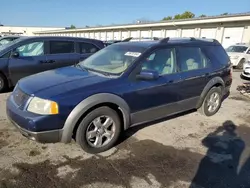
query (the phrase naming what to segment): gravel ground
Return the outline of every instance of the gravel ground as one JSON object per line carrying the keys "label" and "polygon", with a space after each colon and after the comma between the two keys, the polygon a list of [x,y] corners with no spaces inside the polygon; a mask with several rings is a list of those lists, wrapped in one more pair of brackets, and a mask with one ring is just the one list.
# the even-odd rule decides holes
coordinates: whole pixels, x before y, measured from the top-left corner
{"label": "gravel ground", "polygon": [[14,127],[6,120],[5,107],[5,101],[10,93],[0,94],[0,188],[8,188],[12,187],[23,188],[29,188],[33,187],[42,188],[46,187],[51,188],[58,187],[83,188],[81,187],[94,188],[118,187],[137,188],[178,187],[182,188],[189,187],[221,188],[228,187],[250,187],[250,127],[249,118],[250,100],[239,94],[236,87],[244,82],[240,78],[240,72],[234,72],[234,79],[231,94],[229,98],[225,100],[218,114],[212,117],[208,118],[201,115],[196,112],[182,114],[176,117],[169,118],[162,122],[157,122],[132,128],[122,135],[120,142],[116,147],[104,153],[97,155],[90,155],[84,152],[73,142],[70,144],[39,144],[29,140],[20,135]]}

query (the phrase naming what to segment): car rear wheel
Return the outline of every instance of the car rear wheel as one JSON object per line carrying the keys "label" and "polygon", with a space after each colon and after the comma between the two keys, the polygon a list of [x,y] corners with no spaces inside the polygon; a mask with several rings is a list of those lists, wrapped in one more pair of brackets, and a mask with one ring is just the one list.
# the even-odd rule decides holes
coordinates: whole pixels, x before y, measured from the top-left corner
{"label": "car rear wheel", "polygon": [[7,86],[7,81],[5,77],[3,77],[5,76],[0,73],[0,93],[4,92],[6,90]]}
{"label": "car rear wheel", "polygon": [[114,146],[118,139],[121,131],[121,123],[118,114],[112,109],[108,107],[100,107],[90,112],[81,122],[77,130],[76,135],[76,142],[80,145],[83,150],[89,153],[93,154],[103,152],[109,149]]}
{"label": "car rear wheel", "polygon": [[237,69],[243,69],[243,66],[245,62],[245,59],[241,59],[237,66]]}
{"label": "car rear wheel", "polygon": [[207,94],[204,100],[202,105],[198,110],[200,113],[206,116],[211,116],[217,113],[221,106],[222,100],[222,91],[220,87],[214,87],[210,89],[210,90]]}

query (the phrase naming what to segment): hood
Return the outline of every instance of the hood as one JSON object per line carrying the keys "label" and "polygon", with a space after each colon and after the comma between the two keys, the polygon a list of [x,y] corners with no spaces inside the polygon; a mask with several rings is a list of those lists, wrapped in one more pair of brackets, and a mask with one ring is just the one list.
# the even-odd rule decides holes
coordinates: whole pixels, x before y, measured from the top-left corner
{"label": "hood", "polygon": [[244,56],[244,53],[232,52],[227,52],[227,53],[229,57],[234,56]]}
{"label": "hood", "polygon": [[37,96],[42,96],[47,98],[53,96],[59,95],[65,93],[88,86],[94,86],[95,84],[104,82],[110,80],[111,78],[99,75],[86,71],[84,71],[72,66],[73,67],[66,67],[47,71],[33,75],[27,77],[22,79],[18,82],[18,84],[23,91],[29,94],[33,94]]}

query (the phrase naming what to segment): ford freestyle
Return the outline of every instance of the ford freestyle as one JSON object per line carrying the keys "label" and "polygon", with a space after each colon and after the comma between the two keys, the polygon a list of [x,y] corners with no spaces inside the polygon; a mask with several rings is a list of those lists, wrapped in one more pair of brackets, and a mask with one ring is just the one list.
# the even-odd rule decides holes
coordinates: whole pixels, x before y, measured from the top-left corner
{"label": "ford freestyle", "polygon": [[196,109],[206,116],[211,116],[217,113],[224,99],[228,96],[232,81],[232,69],[229,57],[219,42],[215,40],[192,38],[165,38],[157,41],[135,42],[124,42],[111,45],[97,52],[75,66],[56,69],[33,75],[20,80],[7,101],[7,114],[10,120],[20,131],[24,136],[42,143],[53,143],[58,142],[69,143],[73,137],[85,152],[93,153],[104,152],[114,146],[122,132],[132,126],[148,122],[192,109]]}
{"label": "ford freestyle", "polygon": [[73,37],[64,37],[52,36],[48,37],[40,36],[34,36],[32,37],[21,37],[15,40],[10,43],[0,46],[0,93],[10,87],[15,86],[19,79],[34,74],[48,70],[73,65],[79,63],[79,61],[84,59],[101,49],[104,48],[103,42],[98,40],[92,39]]}

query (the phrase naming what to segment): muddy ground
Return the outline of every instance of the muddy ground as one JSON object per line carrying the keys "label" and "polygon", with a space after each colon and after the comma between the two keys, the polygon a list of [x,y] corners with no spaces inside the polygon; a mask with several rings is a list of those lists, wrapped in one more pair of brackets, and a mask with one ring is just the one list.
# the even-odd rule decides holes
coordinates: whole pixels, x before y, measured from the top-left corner
{"label": "muddy ground", "polygon": [[53,188],[57,187],[68,188],[82,188],[82,187],[93,188],[119,187],[134,188],[181,187],[229,188],[250,187],[250,116],[249,112],[250,106],[250,100],[239,94],[236,87],[246,81],[241,80],[239,71],[233,74],[234,80],[230,97],[224,102],[218,114],[210,118],[202,116],[196,112],[191,112],[157,122],[132,128],[123,134],[118,145],[109,151],[98,155],[90,155],[84,152],[73,142],[70,144],[40,144],[26,139],[6,120],[5,107],[5,100],[10,93],[0,94],[0,188],[29,188],[33,187],[40,188]]}

